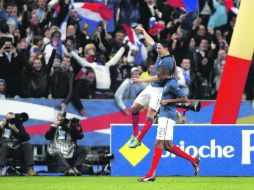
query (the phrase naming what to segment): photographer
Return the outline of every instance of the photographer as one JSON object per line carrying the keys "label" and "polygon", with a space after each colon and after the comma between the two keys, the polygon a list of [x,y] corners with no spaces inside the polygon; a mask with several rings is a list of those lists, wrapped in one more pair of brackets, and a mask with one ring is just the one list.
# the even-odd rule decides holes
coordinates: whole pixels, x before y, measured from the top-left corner
{"label": "photographer", "polygon": [[0,77],[4,79],[5,79],[7,88],[6,90],[6,94],[10,97],[21,96],[22,94],[22,76],[21,72],[24,67],[24,62],[23,58],[20,53],[18,53],[16,48],[13,43],[13,38],[9,37],[3,37],[0,39],[4,41],[2,47],[0,44]]}
{"label": "photographer", "polygon": [[33,148],[31,144],[27,142],[30,138],[29,134],[26,132],[22,122],[24,122],[28,120],[28,116],[26,113],[16,114],[9,112],[0,124],[0,177],[2,174],[2,168],[7,165],[8,160],[9,158],[13,158],[15,159],[20,158],[20,153],[24,161],[27,168],[27,175],[30,176],[35,176],[36,174],[33,170]]}
{"label": "photographer", "polygon": [[87,155],[87,151],[83,148],[77,146],[76,140],[84,137],[81,125],[79,120],[75,118],[69,119],[65,118],[65,112],[60,112],[57,116],[57,121],[53,124],[51,124],[51,128],[46,132],[45,137],[47,140],[51,140],[51,144],[49,146],[48,150],[49,166],[56,163],[59,171],[65,173],[65,175],[78,175],[76,176],[82,175],[80,171],[83,164]]}

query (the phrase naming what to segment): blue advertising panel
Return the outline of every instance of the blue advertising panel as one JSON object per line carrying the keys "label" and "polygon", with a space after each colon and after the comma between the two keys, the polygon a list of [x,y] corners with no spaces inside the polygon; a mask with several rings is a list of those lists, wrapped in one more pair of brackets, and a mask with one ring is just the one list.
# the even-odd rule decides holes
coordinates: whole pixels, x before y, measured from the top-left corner
{"label": "blue advertising panel", "polygon": [[[193,156],[198,156],[201,158],[200,171],[199,176],[254,176],[254,125],[176,125],[174,129],[174,137],[173,142],[182,149]],[[111,125],[111,150],[115,157],[115,158],[111,163],[111,176],[143,176],[149,171],[154,150],[154,145],[157,128],[155,124],[146,135],[141,146],[133,149],[128,148],[128,141],[132,133],[132,129],[131,125]],[[156,173],[157,176],[166,176],[175,175],[192,176],[194,172],[191,163],[184,159],[164,151]]]}

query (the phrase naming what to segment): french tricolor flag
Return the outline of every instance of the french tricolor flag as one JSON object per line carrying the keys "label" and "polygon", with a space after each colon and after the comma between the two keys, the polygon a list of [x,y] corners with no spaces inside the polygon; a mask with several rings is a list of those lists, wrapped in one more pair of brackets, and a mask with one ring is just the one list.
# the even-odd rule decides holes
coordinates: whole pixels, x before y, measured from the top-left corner
{"label": "french tricolor flag", "polygon": [[[147,49],[144,45],[138,38],[138,37],[133,29],[131,28],[126,24],[122,24],[122,25],[126,32],[129,42],[128,44],[130,48],[128,55],[128,61],[129,63],[133,63],[134,65],[138,65],[142,64],[146,60],[148,56]],[[132,54],[132,51],[136,52],[134,57],[130,54]]]}
{"label": "french tricolor flag", "polygon": [[[86,24],[88,25],[87,31],[90,36],[96,29],[99,23],[103,21],[107,21],[108,22],[107,29],[108,32],[113,32],[114,30],[113,16],[113,12],[104,4],[96,3],[73,3],[72,6],[77,12],[79,18],[81,19],[79,23],[80,27],[80,29],[83,29]],[[66,29],[67,23],[67,21],[70,15],[70,10],[69,13],[65,19],[61,26],[61,29],[62,33],[65,33],[64,29]]]}

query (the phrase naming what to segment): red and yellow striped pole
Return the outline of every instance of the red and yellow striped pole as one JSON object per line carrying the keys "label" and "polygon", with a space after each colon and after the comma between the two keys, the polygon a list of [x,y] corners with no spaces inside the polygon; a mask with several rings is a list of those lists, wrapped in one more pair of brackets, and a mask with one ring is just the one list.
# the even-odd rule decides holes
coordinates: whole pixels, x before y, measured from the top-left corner
{"label": "red and yellow striped pole", "polygon": [[212,120],[212,124],[232,124],[236,123],[237,118],[242,96],[244,90],[245,84],[254,50],[254,0],[241,0],[241,4],[234,29],[224,70],[216,101],[215,107]]}

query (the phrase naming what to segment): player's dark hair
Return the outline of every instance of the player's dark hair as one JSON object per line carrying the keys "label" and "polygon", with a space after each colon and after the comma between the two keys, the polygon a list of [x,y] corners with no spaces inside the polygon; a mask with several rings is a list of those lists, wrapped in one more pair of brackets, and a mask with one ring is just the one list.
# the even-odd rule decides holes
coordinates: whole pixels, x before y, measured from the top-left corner
{"label": "player's dark hair", "polygon": [[170,45],[169,41],[165,40],[162,40],[158,42],[163,46],[163,47],[168,49],[170,52]]}

